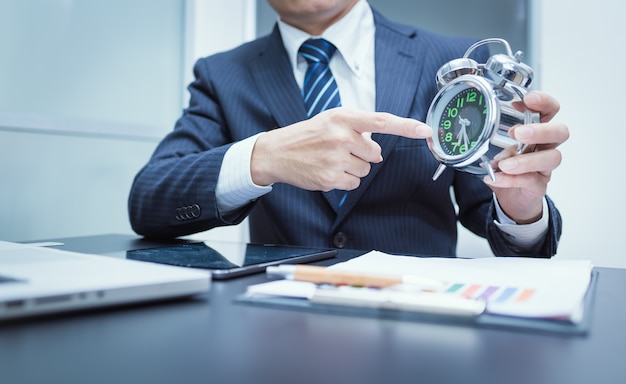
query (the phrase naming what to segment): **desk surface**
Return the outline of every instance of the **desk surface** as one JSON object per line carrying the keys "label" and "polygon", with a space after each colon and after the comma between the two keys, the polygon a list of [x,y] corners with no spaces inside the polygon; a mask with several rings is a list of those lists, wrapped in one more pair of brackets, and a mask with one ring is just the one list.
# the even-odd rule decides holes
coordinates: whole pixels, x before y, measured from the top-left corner
{"label": "desk surface", "polygon": [[[0,324],[0,382],[10,384],[33,383],[296,383],[558,383],[623,383],[626,377],[626,269],[598,268],[599,276],[591,330],[587,336],[562,336],[492,329],[323,314],[251,306],[233,303],[233,299],[250,284],[266,281],[266,276],[259,274],[226,281],[214,281],[210,294],[195,299],[40,318]],[[65,244],[61,249],[117,256],[127,250],[156,244],[123,234],[57,240]],[[353,251],[340,251],[338,258],[320,263],[330,264],[361,254]]]}

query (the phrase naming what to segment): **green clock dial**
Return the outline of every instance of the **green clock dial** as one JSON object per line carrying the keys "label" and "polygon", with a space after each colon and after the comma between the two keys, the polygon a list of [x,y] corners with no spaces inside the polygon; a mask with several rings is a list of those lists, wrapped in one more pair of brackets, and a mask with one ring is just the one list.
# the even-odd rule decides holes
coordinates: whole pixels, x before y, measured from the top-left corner
{"label": "green clock dial", "polygon": [[442,111],[439,117],[438,132],[438,137],[441,148],[445,154],[451,156],[462,155],[469,150],[473,148],[478,144],[482,134],[486,119],[487,111],[485,98],[479,89],[472,87],[466,87],[454,95]]}

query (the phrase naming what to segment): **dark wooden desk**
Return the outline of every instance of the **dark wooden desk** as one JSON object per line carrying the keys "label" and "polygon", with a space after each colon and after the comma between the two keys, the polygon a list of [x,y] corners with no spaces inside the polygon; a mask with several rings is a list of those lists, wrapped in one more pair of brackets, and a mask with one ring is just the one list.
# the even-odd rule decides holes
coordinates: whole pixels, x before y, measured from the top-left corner
{"label": "dark wooden desk", "polygon": [[[210,294],[197,299],[50,317],[0,324],[0,384],[38,383],[324,383],[587,383],[626,383],[626,269],[597,268],[599,276],[591,330],[588,336],[561,336],[512,331],[300,312],[235,304],[232,299],[246,289],[247,285],[267,280],[263,273],[228,281],[214,281]],[[155,244],[130,236],[111,235],[60,240],[64,249],[123,257],[124,250]],[[353,251],[341,251],[338,259],[326,262],[332,263],[360,254]]]}

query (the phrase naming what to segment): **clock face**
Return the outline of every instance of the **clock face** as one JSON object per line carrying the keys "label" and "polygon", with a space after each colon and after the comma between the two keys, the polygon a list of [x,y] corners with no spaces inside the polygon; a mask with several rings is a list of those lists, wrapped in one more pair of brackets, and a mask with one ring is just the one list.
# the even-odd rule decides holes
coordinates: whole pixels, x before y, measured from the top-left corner
{"label": "clock face", "polygon": [[463,155],[480,143],[483,132],[488,111],[485,97],[479,89],[466,84],[460,88],[454,89],[454,93],[444,108],[440,109],[439,121],[437,125],[437,135],[441,149],[447,156],[454,156]]}

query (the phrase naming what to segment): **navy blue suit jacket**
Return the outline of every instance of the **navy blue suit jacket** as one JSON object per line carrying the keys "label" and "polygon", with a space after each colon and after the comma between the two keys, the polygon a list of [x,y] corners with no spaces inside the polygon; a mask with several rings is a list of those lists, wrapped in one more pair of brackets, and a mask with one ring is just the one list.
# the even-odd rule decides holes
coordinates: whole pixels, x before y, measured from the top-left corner
{"label": "navy blue suit jacket", "polygon": [[[434,183],[431,178],[437,164],[427,147],[425,141],[378,134],[372,136],[382,147],[383,162],[372,166],[370,174],[362,179],[360,187],[348,193],[346,202],[337,210],[332,202],[334,194],[303,190],[286,184],[275,184],[272,191],[230,217],[221,216],[216,206],[215,187],[224,154],[232,143],[258,133],[307,119],[302,98],[277,27],[271,34],[229,51],[198,60],[194,69],[196,79],[190,86],[190,104],[172,131],[159,145],[149,162],[136,176],[129,198],[129,213],[132,227],[138,233],[148,237],[176,237],[226,225],[237,224],[249,215],[251,242],[341,247],[366,250],[448,256],[456,255],[457,220],[478,235],[486,237],[496,255],[514,255],[549,256],[555,254],[561,230],[560,214],[549,200],[550,227],[544,241],[532,250],[515,249],[495,226],[491,191],[476,177],[449,169]],[[462,57],[471,41],[439,36],[420,29],[390,22],[374,10],[375,24],[376,110],[424,121],[430,102],[436,93],[435,74],[439,66],[452,59]],[[458,213],[451,200],[450,187],[454,190]]]}

